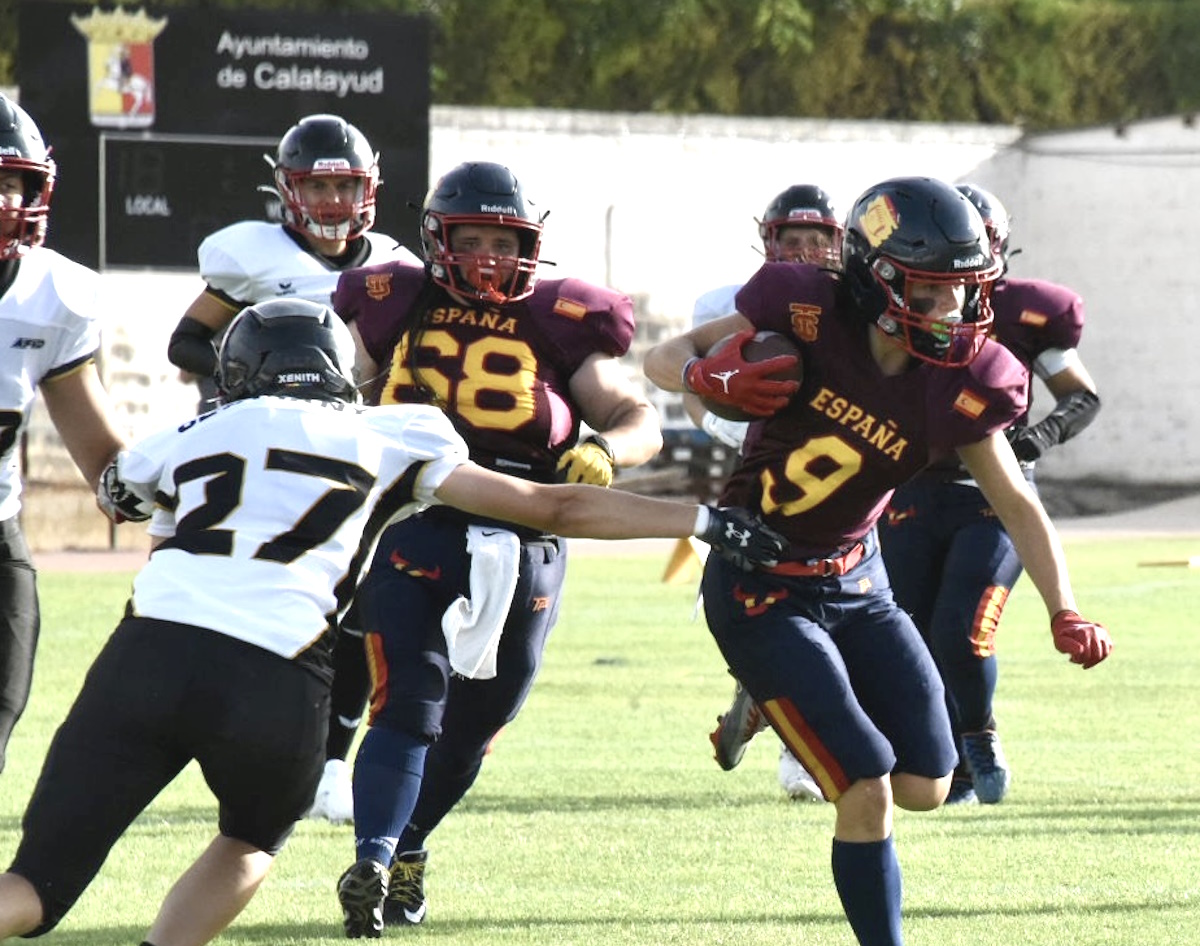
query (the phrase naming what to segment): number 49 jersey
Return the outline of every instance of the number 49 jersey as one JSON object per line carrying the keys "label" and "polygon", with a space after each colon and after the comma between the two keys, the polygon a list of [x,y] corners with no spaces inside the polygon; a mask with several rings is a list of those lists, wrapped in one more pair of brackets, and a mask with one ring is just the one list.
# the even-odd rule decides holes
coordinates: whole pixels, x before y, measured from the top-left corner
{"label": "number 49 jersey", "polygon": [[336,618],[345,610],[382,526],[437,500],[433,494],[449,473],[467,460],[466,446],[439,411],[421,406],[370,408],[311,400],[265,396],[233,402],[174,429],[155,434],[131,448],[121,467],[123,480],[142,494],[154,492],[157,507],[148,532],[163,539],[134,581],[130,614],[205,627],[298,661],[327,679]]}

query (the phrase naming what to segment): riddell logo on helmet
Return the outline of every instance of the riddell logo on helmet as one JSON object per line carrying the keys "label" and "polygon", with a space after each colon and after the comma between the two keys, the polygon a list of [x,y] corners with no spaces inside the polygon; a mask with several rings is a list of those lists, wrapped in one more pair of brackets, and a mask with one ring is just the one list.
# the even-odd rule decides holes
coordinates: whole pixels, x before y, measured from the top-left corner
{"label": "riddell logo on helmet", "polygon": [[518,211],[516,207],[511,205],[495,205],[483,204],[480,208],[480,213],[489,213],[502,214],[517,215]]}
{"label": "riddell logo on helmet", "polygon": [[975,268],[981,266],[986,262],[986,258],[983,254],[978,254],[968,258],[954,260],[953,265],[954,269]]}
{"label": "riddell logo on helmet", "polygon": [[341,173],[349,173],[352,169],[348,160],[342,156],[335,158],[323,158],[315,160],[312,165],[312,173],[336,174]]}

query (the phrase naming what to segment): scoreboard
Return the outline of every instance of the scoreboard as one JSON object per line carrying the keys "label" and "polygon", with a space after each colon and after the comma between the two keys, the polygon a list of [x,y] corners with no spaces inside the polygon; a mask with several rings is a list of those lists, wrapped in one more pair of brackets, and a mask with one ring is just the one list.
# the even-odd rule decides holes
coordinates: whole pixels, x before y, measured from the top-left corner
{"label": "scoreboard", "polygon": [[278,140],[268,138],[167,135],[148,133],[106,133],[99,136],[100,198],[100,267],[146,267],[160,269],[195,269],[197,246],[211,232],[236,220],[277,218],[278,200],[256,189],[271,182],[271,170],[263,155],[273,155]]}

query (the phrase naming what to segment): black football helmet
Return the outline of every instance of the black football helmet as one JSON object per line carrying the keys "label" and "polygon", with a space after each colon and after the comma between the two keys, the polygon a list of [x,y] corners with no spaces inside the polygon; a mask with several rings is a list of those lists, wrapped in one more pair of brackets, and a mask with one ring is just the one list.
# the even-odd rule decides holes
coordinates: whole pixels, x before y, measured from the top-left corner
{"label": "black football helmet", "polygon": [[820,187],[810,184],[792,185],[774,197],[768,205],[761,220],[757,220],[759,233],[767,260],[776,262],[784,258],[778,250],[778,235],[781,228],[793,226],[805,226],[820,227],[828,231],[831,239],[830,249],[819,252],[807,252],[801,257],[802,261],[816,264],[823,268],[836,270],[841,268],[841,248],[844,228],[830,196]]}
{"label": "black football helmet", "polygon": [[1011,219],[1005,207],[993,193],[973,183],[960,183],[957,188],[977,209],[983,220],[992,244],[992,251],[1001,261],[1006,272],[1009,257],[1019,251],[1010,251]]}
{"label": "black football helmet", "polygon": [[[994,320],[990,302],[991,286],[1001,273],[1002,263],[992,250],[990,238],[978,211],[953,185],[924,176],[889,179],[868,189],[858,198],[848,216],[843,244],[843,265],[846,285],[857,310],[871,323],[899,341],[912,356],[939,366],[967,365],[978,353]],[[931,317],[910,305],[913,281],[965,288],[965,299],[959,318]]]}
{"label": "black football helmet", "polygon": [[327,306],[300,299],[272,299],[244,308],[235,317],[223,339],[218,356],[217,386],[224,403],[269,394],[353,403],[357,400],[357,389],[351,377],[355,354],[353,339],[341,319]]}
{"label": "black football helmet", "polygon": [[[459,165],[442,176],[428,193],[422,208],[420,231],[422,251],[434,282],[453,292],[494,304],[501,304],[526,298],[532,293],[545,214],[538,215],[524,195],[520,183],[507,167],[489,162],[468,162]],[[456,226],[465,224],[509,227],[516,232],[520,249],[518,258],[500,258],[452,252],[451,231]]]}
{"label": "black football helmet", "polygon": [[37,126],[25,111],[5,96],[0,95],[0,171],[20,173],[23,183],[22,207],[15,209],[0,209],[0,259],[15,259],[44,242],[48,223],[50,198],[54,187],[56,166]]}
{"label": "black football helmet", "polygon": [[[366,137],[353,125],[336,115],[316,114],[303,118],[281,138],[275,157],[263,155],[273,169],[274,189],[282,203],[283,222],[292,230],[326,240],[352,240],[374,226],[376,214],[376,193],[379,183],[378,154],[373,151]],[[358,179],[357,195],[349,210],[343,205],[313,208],[305,205],[300,189],[301,181],[316,176],[350,176]]]}

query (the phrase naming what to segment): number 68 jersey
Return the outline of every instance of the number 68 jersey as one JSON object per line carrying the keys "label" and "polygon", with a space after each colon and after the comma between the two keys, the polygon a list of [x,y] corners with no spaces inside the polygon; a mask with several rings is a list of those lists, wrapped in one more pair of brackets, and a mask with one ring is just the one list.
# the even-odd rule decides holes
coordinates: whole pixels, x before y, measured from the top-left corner
{"label": "number 68 jersey", "polygon": [[432,495],[450,473],[467,460],[467,447],[440,412],[423,406],[373,408],[289,397],[264,396],[239,400],[132,446],[121,462],[121,479],[141,495],[155,495],[156,509],[148,531],[162,540],[136,578],[129,607],[130,615],[195,625],[242,640],[301,663],[328,680],[331,676],[329,657],[337,619],[347,605],[383,526],[438,500]]}

